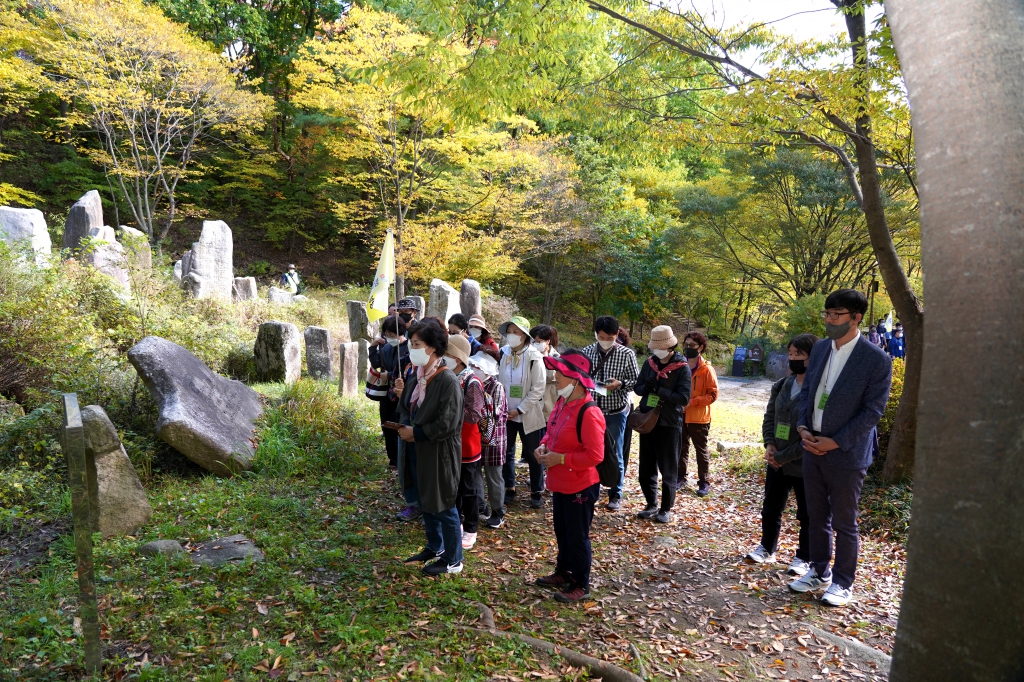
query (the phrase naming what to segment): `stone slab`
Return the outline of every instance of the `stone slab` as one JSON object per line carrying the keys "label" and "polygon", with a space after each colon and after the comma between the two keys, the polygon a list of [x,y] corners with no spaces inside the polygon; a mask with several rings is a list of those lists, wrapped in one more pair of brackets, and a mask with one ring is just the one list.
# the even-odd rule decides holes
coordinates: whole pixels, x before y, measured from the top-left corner
{"label": "stone slab", "polygon": [[86,193],[71,207],[65,226],[61,248],[73,251],[79,250],[84,239],[88,237],[90,229],[94,227],[102,227],[104,224],[101,198],[97,190],[91,190]]}
{"label": "stone slab", "polygon": [[461,284],[460,291],[460,309],[463,315],[468,319],[474,315],[482,315],[482,310],[481,289],[480,285],[476,280],[468,279],[464,279]]}
{"label": "stone slab", "polygon": [[254,347],[254,352],[257,375],[260,381],[267,381],[291,383],[297,382],[301,375],[301,344],[299,332],[294,324],[276,321],[269,321],[260,325]]}
{"label": "stone slab", "polygon": [[197,299],[209,298],[232,301],[233,271],[233,243],[231,229],[224,221],[204,221],[199,240],[193,244],[188,256],[182,259],[182,285]]}
{"label": "stone slab", "polygon": [[247,560],[255,563],[263,561],[265,557],[264,553],[256,547],[253,541],[240,534],[214,539],[204,543],[192,553],[192,559],[196,564],[212,566],[217,566],[229,563],[240,563]]}
{"label": "stone slab", "polygon": [[254,277],[233,277],[232,294],[232,300],[235,302],[254,300],[258,297],[257,284]]}
{"label": "stone slab", "polygon": [[335,377],[333,366],[333,342],[331,332],[326,328],[311,326],[304,329],[303,336],[305,344],[307,372],[310,377],[320,380],[334,381]]}
{"label": "stone slab", "polygon": [[363,301],[350,300],[346,302],[349,327],[350,341],[356,341],[360,339],[374,340],[377,337],[379,329],[379,321],[370,323],[367,312],[367,303]]}
{"label": "stone slab", "polygon": [[152,508],[135,470],[120,440],[116,429],[101,406],[90,405],[81,410],[85,438],[86,458],[95,467],[97,515],[95,529],[105,537],[129,534],[148,523],[152,515]]}
{"label": "stone slab", "polygon": [[340,343],[339,350],[339,394],[348,397],[356,397],[358,393],[359,378],[358,374],[359,352],[359,342]]}
{"label": "stone slab", "polygon": [[430,282],[430,298],[427,311],[427,316],[434,316],[440,318],[445,325],[451,316],[461,312],[460,295],[454,288],[442,280],[436,278]]}

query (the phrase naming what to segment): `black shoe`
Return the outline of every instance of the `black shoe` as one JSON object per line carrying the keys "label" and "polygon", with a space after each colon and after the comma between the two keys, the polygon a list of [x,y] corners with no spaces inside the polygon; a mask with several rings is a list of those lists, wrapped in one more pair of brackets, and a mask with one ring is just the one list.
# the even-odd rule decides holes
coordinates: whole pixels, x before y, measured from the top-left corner
{"label": "black shoe", "polygon": [[563,603],[572,603],[582,600],[590,595],[590,590],[577,586],[573,586],[569,585],[554,593],[554,599]]}
{"label": "black shoe", "polygon": [[699,483],[697,490],[697,495],[700,497],[707,497],[710,493],[710,486],[708,482]]}
{"label": "black shoe", "polygon": [[492,512],[491,516],[483,521],[482,526],[489,529],[500,529],[505,523],[504,515],[498,514]]}
{"label": "black shoe", "polygon": [[621,506],[621,498],[615,497],[617,498],[609,498],[609,499],[604,508],[609,511],[618,511]]}
{"label": "black shoe", "polygon": [[421,571],[424,575],[431,576],[436,576],[444,574],[455,574],[460,573],[463,569],[463,563],[459,562],[453,565],[449,565],[445,560],[439,560],[425,566]]}
{"label": "black shoe", "polygon": [[570,581],[560,574],[556,572],[551,575],[540,577],[535,580],[535,584],[539,586],[559,589],[569,585]]}
{"label": "black shoe", "polygon": [[543,508],[543,501],[541,495],[535,495],[531,497],[529,508],[535,510]]}
{"label": "black shoe", "polygon": [[671,520],[671,515],[668,511],[660,510],[652,517],[656,523],[669,523]]}
{"label": "black shoe", "polygon": [[516,490],[513,488],[509,489],[506,489],[504,497],[504,503],[506,506],[512,503],[516,496]]}
{"label": "black shoe", "polygon": [[425,548],[420,552],[404,560],[404,563],[427,562],[435,559],[440,556],[440,553]]}
{"label": "black shoe", "polygon": [[641,519],[652,519],[658,512],[660,508],[656,505],[648,505],[645,509],[637,513],[637,517]]}

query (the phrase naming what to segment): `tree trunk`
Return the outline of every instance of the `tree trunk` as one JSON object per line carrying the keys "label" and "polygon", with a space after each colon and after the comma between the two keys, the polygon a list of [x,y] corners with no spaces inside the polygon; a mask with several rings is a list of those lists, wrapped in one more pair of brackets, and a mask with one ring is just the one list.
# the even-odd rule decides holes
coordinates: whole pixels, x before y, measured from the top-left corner
{"label": "tree trunk", "polygon": [[[886,0],[886,8],[912,104],[920,182],[922,251],[928,312],[918,415],[920,422],[907,569],[890,679],[896,682],[955,682],[1020,680],[1024,669],[1024,591],[1019,588],[1024,559],[1024,369],[1024,318],[1018,309],[1024,297],[1024,71],[1024,9],[1019,0],[931,0]],[[969,361],[951,360],[951,349],[970,348]]]}
{"label": "tree trunk", "polygon": [[[923,308],[911,285],[896,251],[887,222],[873,143],[870,117],[863,109],[856,121],[856,135],[852,136],[856,152],[865,218],[874,253],[878,262],[881,275],[891,300],[905,327],[906,349],[906,363],[903,390],[890,438],[882,478],[889,483],[909,477],[913,469],[916,431],[916,414],[921,368],[921,351],[923,347]],[[862,10],[855,9],[846,13],[846,21],[853,52],[855,66],[864,70],[864,78],[867,79],[867,57],[865,49],[865,18]],[[844,5],[853,7],[861,4],[861,0],[845,0]],[[865,79],[864,98],[869,94]]]}

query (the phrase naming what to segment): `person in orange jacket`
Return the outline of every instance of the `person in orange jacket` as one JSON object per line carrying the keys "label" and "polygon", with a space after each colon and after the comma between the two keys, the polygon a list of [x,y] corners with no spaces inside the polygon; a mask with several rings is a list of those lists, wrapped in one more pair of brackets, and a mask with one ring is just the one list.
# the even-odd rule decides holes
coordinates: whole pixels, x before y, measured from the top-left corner
{"label": "person in orange jacket", "polygon": [[711,404],[718,398],[718,389],[717,376],[713,366],[702,357],[707,348],[707,338],[703,333],[694,331],[685,334],[683,351],[691,371],[692,381],[690,400],[685,410],[685,425],[678,463],[678,490],[686,485],[690,442],[693,442],[698,473],[697,495],[703,497],[710,493],[708,474],[710,460],[708,448],[708,441],[711,418]]}

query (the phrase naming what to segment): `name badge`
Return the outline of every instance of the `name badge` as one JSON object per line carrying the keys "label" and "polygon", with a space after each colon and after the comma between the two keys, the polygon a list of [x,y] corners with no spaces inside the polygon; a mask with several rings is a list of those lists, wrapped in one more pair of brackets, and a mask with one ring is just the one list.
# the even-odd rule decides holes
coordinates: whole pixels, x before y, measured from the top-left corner
{"label": "name badge", "polygon": [[599,396],[607,396],[608,393],[606,387],[597,385],[599,386],[595,386],[594,393]]}
{"label": "name badge", "polygon": [[788,440],[790,436],[791,427],[787,424],[781,424],[781,423],[776,426],[775,438],[783,440]]}
{"label": "name badge", "polygon": [[829,395],[828,393],[823,393],[819,401],[818,405],[818,409],[824,410],[828,399]]}
{"label": "name badge", "polygon": [[660,400],[659,396],[650,393],[647,397],[647,406],[654,408],[658,406]]}
{"label": "name badge", "polygon": [[511,385],[510,388],[510,397],[515,398],[523,398],[523,387],[519,385]]}

